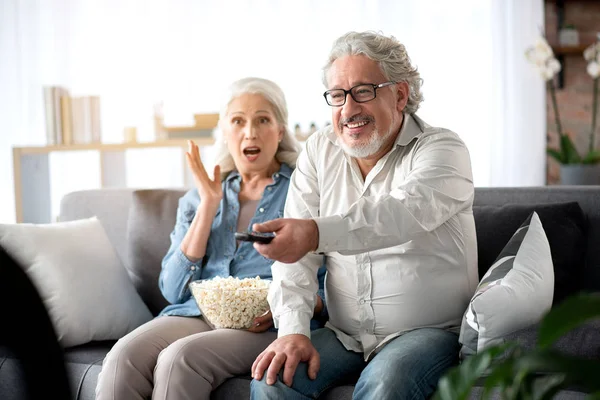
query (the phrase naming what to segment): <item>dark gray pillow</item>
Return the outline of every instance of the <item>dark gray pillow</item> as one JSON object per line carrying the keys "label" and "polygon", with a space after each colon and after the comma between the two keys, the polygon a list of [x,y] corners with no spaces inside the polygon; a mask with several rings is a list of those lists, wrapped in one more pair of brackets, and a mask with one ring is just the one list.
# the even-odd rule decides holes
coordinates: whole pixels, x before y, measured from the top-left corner
{"label": "dark gray pillow", "polygon": [[186,192],[185,190],[169,189],[149,189],[134,191],[127,227],[128,257],[127,267],[129,275],[135,287],[153,315],[157,315],[168,303],[162,295],[158,286],[158,277],[160,273],[162,260],[166,254],[170,245],[170,234],[174,228],[176,220],[176,213],[179,200]]}
{"label": "dark gray pillow", "polygon": [[478,248],[478,260],[479,276],[483,277],[485,273],[494,262],[512,235],[526,218],[534,211],[538,214],[543,226],[550,245],[554,267],[555,283],[553,305],[558,304],[567,297],[581,290],[582,286],[584,263],[587,244],[587,220],[581,208],[577,202],[538,204],[506,204],[502,206],[474,206],[473,211],[475,219]]}
{"label": "dark gray pillow", "polygon": [[[600,320],[592,320],[573,329],[562,336],[554,343],[552,347],[564,354],[587,359],[600,359]],[[507,335],[504,337],[505,341],[516,341],[523,347],[530,350],[534,348],[537,344],[539,323]]]}

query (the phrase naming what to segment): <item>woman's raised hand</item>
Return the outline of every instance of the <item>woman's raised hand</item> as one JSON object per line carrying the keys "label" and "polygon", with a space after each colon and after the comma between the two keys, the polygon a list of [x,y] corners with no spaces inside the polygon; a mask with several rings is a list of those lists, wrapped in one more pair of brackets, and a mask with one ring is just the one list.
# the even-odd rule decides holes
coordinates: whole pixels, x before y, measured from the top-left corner
{"label": "woman's raised hand", "polygon": [[188,140],[188,150],[186,154],[187,163],[193,175],[195,184],[201,200],[201,205],[207,207],[216,213],[223,194],[220,178],[220,165],[215,165],[213,179],[208,176],[201,159],[198,146],[192,140]]}

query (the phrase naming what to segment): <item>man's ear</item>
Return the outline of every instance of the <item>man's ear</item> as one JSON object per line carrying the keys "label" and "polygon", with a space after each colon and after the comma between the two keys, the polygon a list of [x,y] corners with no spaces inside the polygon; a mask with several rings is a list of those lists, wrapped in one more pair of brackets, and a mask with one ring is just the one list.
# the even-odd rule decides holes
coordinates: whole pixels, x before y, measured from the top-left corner
{"label": "man's ear", "polygon": [[409,94],[409,87],[407,83],[405,82],[400,82],[396,85],[397,89],[397,109],[399,112],[403,112],[403,111],[406,106],[408,102]]}

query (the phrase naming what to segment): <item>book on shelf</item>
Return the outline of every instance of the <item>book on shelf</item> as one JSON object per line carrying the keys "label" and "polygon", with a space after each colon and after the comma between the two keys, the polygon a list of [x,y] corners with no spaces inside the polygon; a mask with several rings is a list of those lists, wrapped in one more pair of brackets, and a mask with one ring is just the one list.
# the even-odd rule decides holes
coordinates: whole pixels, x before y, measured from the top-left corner
{"label": "book on shelf", "polygon": [[95,143],[101,143],[101,117],[100,96],[71,96],[70,91],[66,88],[59,86],[44,86],[43,91],[44,97],[46,135],[47,145],[65,145]]}
{"label": "book on shelf", "polygon": [[61,98],[64,96],[69,96],[69,91],[67,88],[60,86],[43,86],[44,111],[45,113],[46,137],[47,144],[51,145],[62,144],[62,123]]}

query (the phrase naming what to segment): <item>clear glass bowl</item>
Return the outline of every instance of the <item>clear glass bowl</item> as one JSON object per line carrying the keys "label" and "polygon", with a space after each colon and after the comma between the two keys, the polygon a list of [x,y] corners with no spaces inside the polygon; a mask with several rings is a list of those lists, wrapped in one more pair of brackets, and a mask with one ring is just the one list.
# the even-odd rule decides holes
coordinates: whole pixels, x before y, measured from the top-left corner
{"label": "clear glass bowl", "polygon": [[232,329],[248,329],[252,327],[255,318],[264,314],[270,309],[267,299],[270,281],[258,278],[250,278],[240,279],[231,277],[225,278],[219,278],[207,280],[192,281],[189,286],[204,319],[213,329],[227,328]]}

